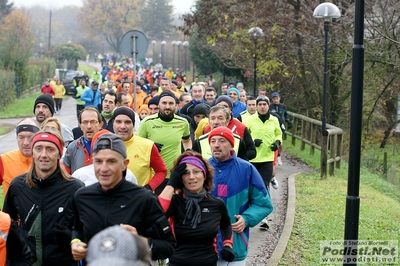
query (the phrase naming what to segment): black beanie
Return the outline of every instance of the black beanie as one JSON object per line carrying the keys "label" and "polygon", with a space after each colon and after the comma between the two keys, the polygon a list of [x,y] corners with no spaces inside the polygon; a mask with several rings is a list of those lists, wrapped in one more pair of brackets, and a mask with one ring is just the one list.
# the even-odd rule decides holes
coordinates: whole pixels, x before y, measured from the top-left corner
{"label": "black beanie", "polygon": [[157,105],[158,107],[159,101],[159,96],[156,96],[151,99],[150,100],[148,103],[148,107],[149,106],[153,104]]}
{"label": "black beanie", "polygon": [[200,104],[196,105],[193,109],[193,116],[200,114],[204,114],[207,118],[208,117],[209,109],[206,105],[202,104]]}
{"label": "black beanie", "polygon": [[160,99],[163,97],[168,96],[173,98],[177,104],[179,104],[179,100],[171,91],[167,90],[163,91],[159,96],[159,100]]}
{"label": "black beanie", "polygon": [[128,116],[131,120],[134,125],[135,123],[135,115],[133,110],[128,107],[124,106],[120,106],[114,110],[114,113],[112,119],[115,119],[117,116],[122,114]]}
{"label": "black beanie", "polygon": [[53,117],[54,113],[54,100],[52,96],[48,94],[41,94],[36,100],[34,106],[33,113],[35,113],[36,106],[38,103],[42,103],[48,106],[49,109]]}

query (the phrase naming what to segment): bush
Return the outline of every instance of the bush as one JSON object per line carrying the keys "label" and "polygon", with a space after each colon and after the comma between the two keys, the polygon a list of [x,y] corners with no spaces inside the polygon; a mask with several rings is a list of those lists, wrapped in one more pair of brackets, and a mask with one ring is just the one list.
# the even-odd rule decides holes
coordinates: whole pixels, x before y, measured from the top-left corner
{"label": "bush", "polygon": [[0,88],[0,92],[2,96],[1,98],[0,96],[0,110],[4,110],[4,107],[9,103],[15,100],[16,99],[15,84],[15,73],[12,71],[4,70],[0,69],[0,80],[2,80],[2,85]]}
{"label": "bush", "polygon": [[25,91],[32,87],[43,83],[47,78],[51,78],[55,75],[56,61],[52,58],[43,58],[39,59],[29,60],[25,70],[25,80],[23,78],[22,91]]}

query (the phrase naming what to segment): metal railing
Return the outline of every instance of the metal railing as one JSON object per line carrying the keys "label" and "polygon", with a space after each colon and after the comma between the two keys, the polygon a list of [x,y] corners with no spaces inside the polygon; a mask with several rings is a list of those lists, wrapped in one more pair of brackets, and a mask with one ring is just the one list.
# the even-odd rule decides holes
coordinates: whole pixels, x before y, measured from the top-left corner
{"label": "metal railing", "polygon": [[291,137],[291,143],[294,147],[297,139],[300,141],[300,149],[304,150],[307,143],[310,147],[310,154],[314,154],[316,148],[321,151],[321,170],[320,168],[321,178],[327,178],[328,167],[329,165],[329,175],[334,175],[335,168],[340,170],[343,141],[343,130],[339,128],[329,124],[326,125],[326,131],[322,133],[322,122],[318,120],[312,119],[306,116],[291,112],[288,112],[292,125],[291,129],[286,129],[286,134]]}

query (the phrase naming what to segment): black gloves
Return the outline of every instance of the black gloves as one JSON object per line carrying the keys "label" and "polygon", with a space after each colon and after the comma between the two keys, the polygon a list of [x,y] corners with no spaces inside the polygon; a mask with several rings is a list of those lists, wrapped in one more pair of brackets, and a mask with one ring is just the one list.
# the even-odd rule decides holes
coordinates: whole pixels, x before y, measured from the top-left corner
{"label": "black gloves", "polygon": [[259,147],[262,143],[263,141],[260,139],[254,139],[254,141],[255,147]]}
{"label": "black gloves", "polygon": [[276,140],[271,146],[271,151],[274,151],[278,150],[279,147],[281,142],[278,140]]}
{"label": "black gloves", "polygon": [[168,182],[167,185],[169,185],[175,188],[182,182],[182,178],[183,174],[185,174],[187,170],[186,169],[186,164],[181,164],[177,166],[171,174]]}
{"label": "black gloves", "polygon": [[64,245],[70,243],[72,235],[72,233],[70,229],[66,226],[59,224],[56,223],[54,228],[52,228],[52,233],[54,234],[56,243],[59,244]]}
{"label": "black gloves", "polygon": [[161,151],[161,150],[164,145],[159,143],[154,143],[157,148],[160,153]]}
{"label": "black gloves", "polygon": [[220,253],[221,254],[221,258],[226,261],[231,262],[234,260],[235,256],[235,255],[232,250],[229,246],[224,246]]}

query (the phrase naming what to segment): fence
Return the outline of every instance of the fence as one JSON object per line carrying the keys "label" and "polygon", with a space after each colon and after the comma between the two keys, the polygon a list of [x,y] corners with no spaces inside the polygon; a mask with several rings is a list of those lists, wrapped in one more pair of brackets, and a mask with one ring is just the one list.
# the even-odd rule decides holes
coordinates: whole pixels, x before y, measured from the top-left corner
{"label": "fence", "polygon": [[297,114],[292,112],[288,112],[292,125],[291,129],[286,131],[286,135],[291,136],[291,144],[295,145],[297,140],[301,140],[300,149],[304,150],[307,143],[310,147],[310,154],[314,154],[316,148],[321,151],[321,168],[320,172],[322,178],[327,178],[328,167],[329,165],[329,174],[334,175],[335,168],[340,170],[343,140],[343,130],[327,123],[326,127],[326,131],[322,133],[322,122],[318,120],[312,119],[303,115]]}

